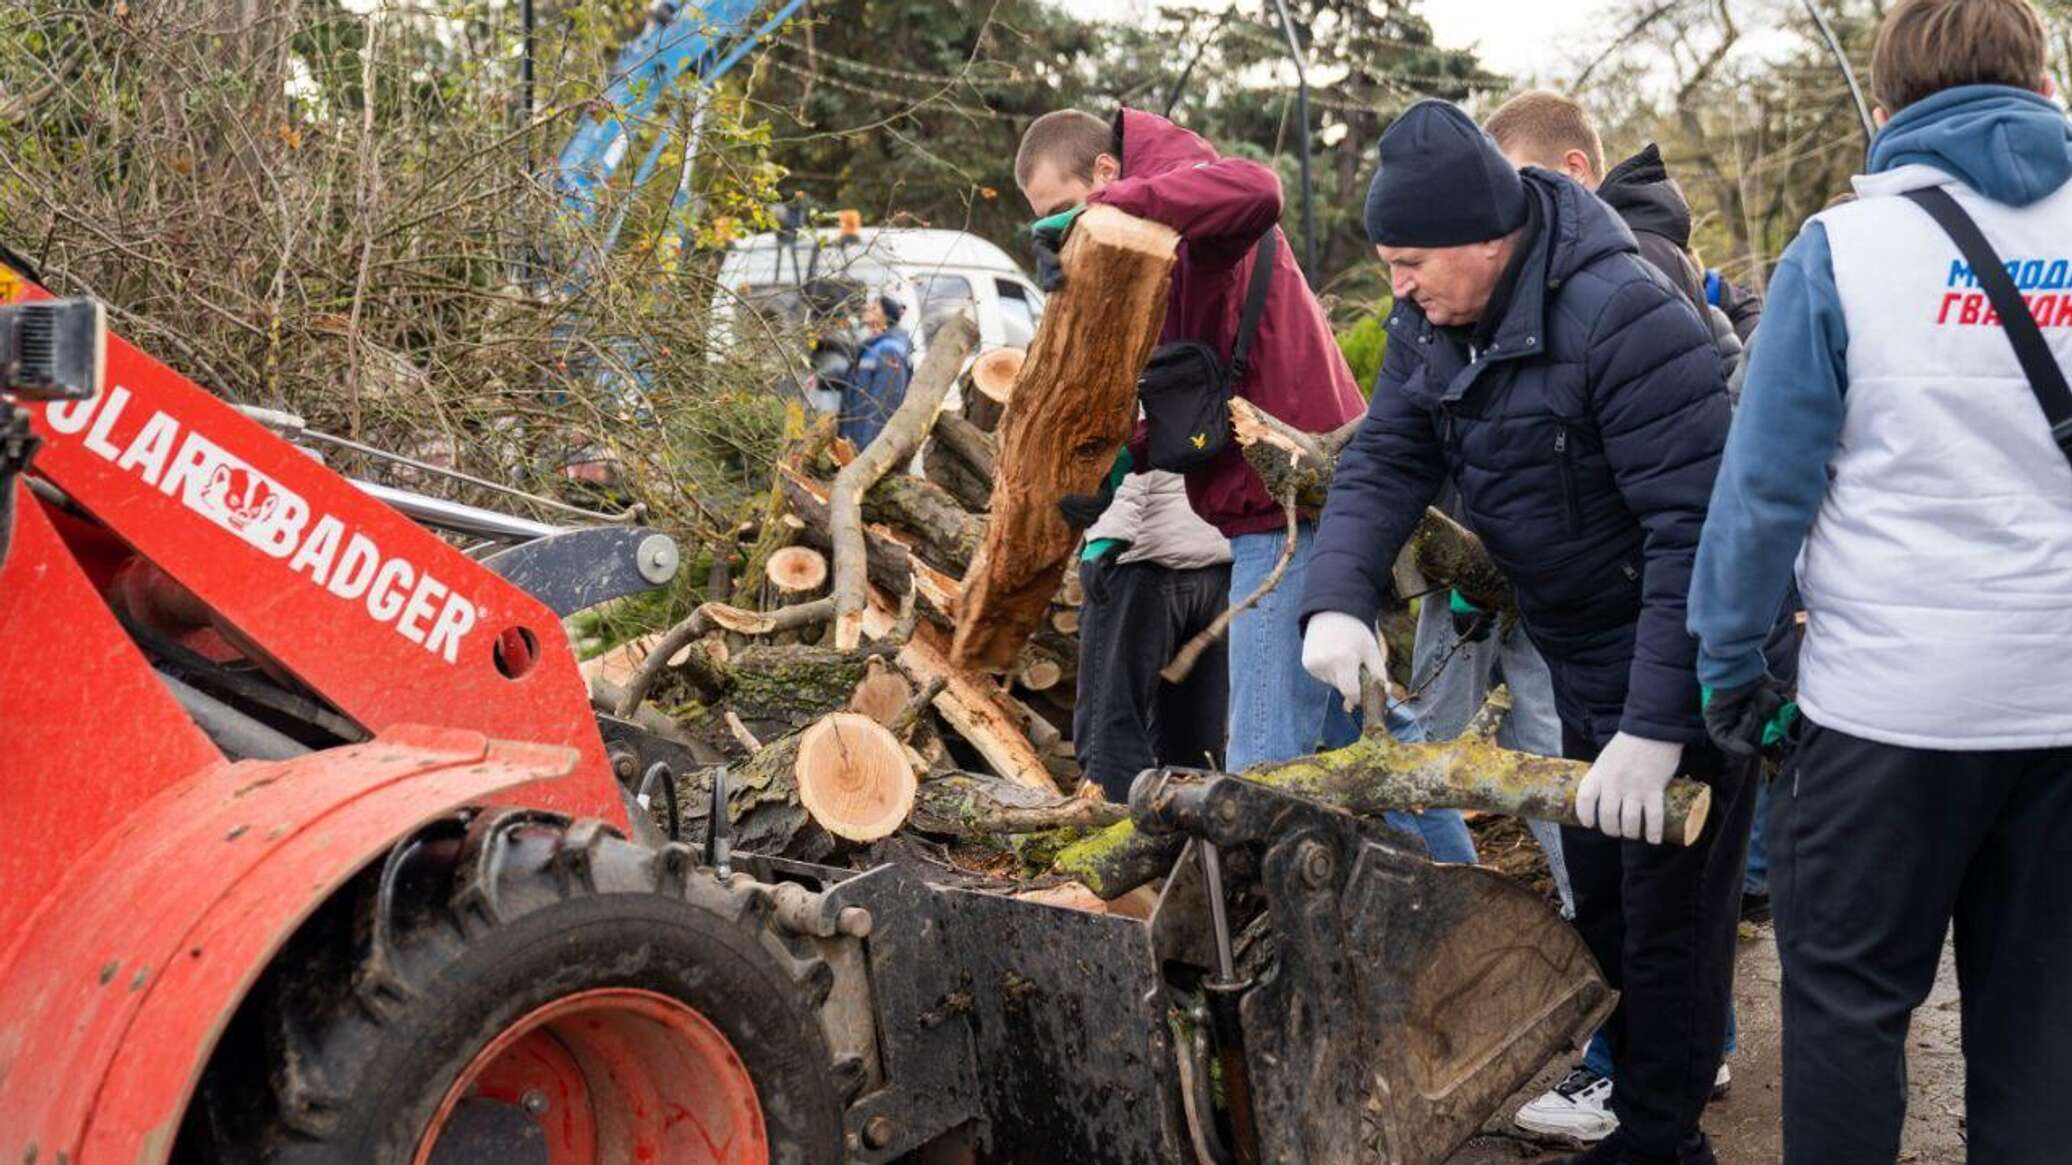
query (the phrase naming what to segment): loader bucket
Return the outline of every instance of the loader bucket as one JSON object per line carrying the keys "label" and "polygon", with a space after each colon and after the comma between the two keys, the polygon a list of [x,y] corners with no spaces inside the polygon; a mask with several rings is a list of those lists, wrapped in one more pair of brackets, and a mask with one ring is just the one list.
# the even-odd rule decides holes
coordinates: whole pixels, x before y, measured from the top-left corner
{"label": "loader bucket", "polygon": [[[1614,998],[1580,937],[1543,900],[1502,874],[1472,867],[1435,864],[1396,841],[1387,829],[1306,800],[1229,777],[1167,771],[1148,802],[1159,806],[1140,826],[1184,831],[1232,850],[1248,847],[1258,858],[1254,901],[1263,901],[1272,948],[1239,1006],[1261,1162],[1379,1161],[1394,1165],[1439,1165],[1550,1059],[1584,1040],[1610,1009]],[[1212,965],[1202,921],[1200,873],[1190,848],[1169,881],[1153,922],[1154,943],[1164,961]]]}

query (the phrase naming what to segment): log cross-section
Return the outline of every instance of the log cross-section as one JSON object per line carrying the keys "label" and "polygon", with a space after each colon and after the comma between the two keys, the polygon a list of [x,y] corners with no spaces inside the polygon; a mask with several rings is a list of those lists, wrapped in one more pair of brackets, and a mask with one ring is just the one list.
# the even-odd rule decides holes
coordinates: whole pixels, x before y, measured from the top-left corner
{"label": "log cross-section", "polygon": [[797,748],[794,775],[801,803],[817,824],[836,836],[852,841],[869,842],[889,835],[904,823],[913,806],[917,782],[900,741],[889,729],[865,715],[839,711],[822,718],[805,730]]}
{"label": "log cross-section", "polygon": [[1049,299],[1042,322],[1017,379],[1000,430],[998,473],[986,538],[968,573],[951,656],[954,665],[1000,672],[1012,667],[1026,638],[1042,619],[1079,534],[1056,509],[1061,496],[1094,492],[1136,422],[1136,383],[1163,326],[1178,237],[1170,228],[1097,205],[1080,216],[1060,257],[1066,283]]}

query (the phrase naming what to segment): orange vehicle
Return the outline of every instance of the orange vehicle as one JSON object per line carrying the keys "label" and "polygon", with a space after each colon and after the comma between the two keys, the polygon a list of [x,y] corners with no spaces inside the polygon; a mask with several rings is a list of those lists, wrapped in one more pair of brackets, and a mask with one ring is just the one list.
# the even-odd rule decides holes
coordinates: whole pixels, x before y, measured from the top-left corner
{"label": "orange vehicle", "polygon": [[[936,883],[896,864],[859,872],[725,853],[723,813],[701,849],[655,834],[627,787],[688,763],[667,744],[593,710],[560,620],[571,608],[667,578],[651,532],[551,532],[503,561],[480,561],[100,326],[95,304],[53,301],[19,271],[0,271],[0,822],[0,1160],[28,1165],[227,1161],[402,1165],[1024,1160],[1050,1162],[1441,1160],[1544,1061],[1601,1017],[1610,997],[1582,945],[1540,901],[1490,871],[1434,866],[1359,820],[1221,775],[1161,772],[1140,779],[1139,824],[1191,839],[1148,923]],[[1235,933],[1272,935],[1248,960]]]}

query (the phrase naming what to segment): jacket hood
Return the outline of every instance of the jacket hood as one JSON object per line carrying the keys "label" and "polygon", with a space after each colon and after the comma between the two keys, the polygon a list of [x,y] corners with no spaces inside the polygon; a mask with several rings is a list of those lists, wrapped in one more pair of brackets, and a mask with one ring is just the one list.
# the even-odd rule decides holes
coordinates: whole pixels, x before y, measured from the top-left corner
{"label": "jacket hood", "polygon": [[1910,164],[1925,164],[1946,172],[1994,202],[2023,207],[2052,193],[2072,178],[2072,125],[2058,105],[2037,93],[2002,85],[1969,85],[1946,90],[1908,106],[1891,118],[1870,144],[1868,170],[1877,173]]}
{"label": "jacket hood", "polygon": [[1121,178],[1144,178],[1219,159],[1219,154],[1204,138],[1156,114],[1125,107],[1115,115],[1116,137],[1120,146]]}
{"label": "jacket hood", "polygon": [[1670,177],[1657,146],[1651,142],[1639,153],[1615,166],[1605,175],[1596,192],[1635,230],[1643,230],[1668,238],[1681,250],[1688,250],[1692,227],[1692,212],[1680,189]]}

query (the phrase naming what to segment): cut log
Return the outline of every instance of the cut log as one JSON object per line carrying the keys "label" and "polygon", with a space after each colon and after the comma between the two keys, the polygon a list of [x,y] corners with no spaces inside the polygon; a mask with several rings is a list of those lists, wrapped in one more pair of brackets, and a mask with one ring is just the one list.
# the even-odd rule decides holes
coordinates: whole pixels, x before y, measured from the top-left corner
{"label": "cut log", "polygon": [[1025,787],[1053,794],[1058,791],[1041,758],[1022,729],[1019,718],[1008,705],[1006,696],[991,678],[950,666],[944,649],[942,632],[923,623],[898,654],[897,661],[910,677],[923,685],[941,676],[948,683],[933,705],[944,721],[975,749],[999,775]]}
{"label": "cut log", "polygon": [[891,470],[911,458],[932,428],[933,421],[964,360],[977,343],[977,327],[968,314],[960,314],[938,325],[930,338],[928,351],[915,373],[900,404],[874,441],[838,474],[829,497],[829,519],[834,553],[835,645],[843,649],[855,648],[861,640],[863,612],[867,604],[867,544],[863,529],[862,496]]}
{"label": "cut log", "polygon": [[[1383,730],[1344,748],[1249,770],[1244,779],[1308,797],[1362,816],[1377,816],[1391,809],[1468,809],[1577,824],[1574,793],[1590,766],[1582,762],[1536,756],[1500,748],[1494,742],[1494,728],[1509,705],[1508,691],[1498,687],[1467,733],[1452,741],[1408,745],[1394,740]],[[1127,820],[1060,852],[1053,868],[1056,873],[1085,883],[1103,898],[1112,898],[1168,872],[1180,846],[1177,838],[1139,834]],[[1664,844],[1687,845],[1696,842],[1709,813],[1710,787],[1686,778],[1676,778],[1668,788]]]}
{"label": "cut log", "polygon": [[1059,633],[1068,636],[1078,635],[1080,623],[1080,615],[1077,608],[1061,607],[1052,611],[1050,621],[1052,628]]}
{"label": "cut log", "polygon": [[964,416],[982,431],[992,432],[998,429],[1026,355],[1022,348],[1002,347],[988,350],[977,357],[965,372],[961,392]]}
{"label": "cut log", "polygon": [[825,556],[818,551],[805,546],[792,546],[779,549],[771,554],[764,567],[765,576],[781,595],[807,595],[818,591],[827,582],[828,564]]}
{"label": "cut log", "polygon": [[969,513],[948,490],[924,478],[896,473],[874,484],[861,500],[864,520],[889,526],[908,536],[919,556],[932,565],[961,577],[966,572],[984,537],[987,520]]}
{"label": "cut log", "polygon": [[[741,718],[751,732],[766,741],[800,729],[831,712],[848,708],[855,692],[869,673],[872,654],[818,646],[753,644],[735,654],[727,669],[732,682],[724,697],[725,707]],[[889,654],[893,648],[888,644],[872,650]]]}
{"label": "cut log", "polygon": [[767,615],[744,611],[714,603],[703,604],[688,617],[661,635],[634,675],[627,681],[617,714],[622,717],[632,716],[663,669],[686,647],[716,628],[739,631],[744,634],[764,634],[793,629],[829,619],[834,614],[831,599],[817,601],[780,609]]}
{"label": "cut log", "polygon": [[1017,676],[1018,681],[1031,691],[1044,691],[1055,687],[1064,679],[1065,671],[1058,661],[1042,656],[1037,656],[1024,662]]}
{"label": "cut log", "polygon": [[1068,828],[1102,828],[1127,819],[1127,808],[1107,802],[1042,793],[986,774],[948,773],[920,783],[911,820],[914,829],[945,836],[974,837],[999,834],[1028,834]]}
{"label": "cut log", "polygon": [[998,671],[1011,666],[1031,631],[1041,622],[1080,535],[1056,509],[1061,496],[1094,492],[1137,420],[1136,381],[1162,330],[1178,236],[1171,229],[1097,204],[1079,217],[1061,257],[1066,283],[1050,300],[1000,430],[999,470],[985,542],[966,576],[964,599],[950,658],[959,666]]}
{"label": "cut log", "polygon": [[923,466],[926,477],[944,488],[968,511],[983,513],[990,508],[996,453],[994,438],[957,412],[944,411],[938,415],[932,436],[923,453]]}
{"label": "cut log", "polygon": [[[1298,505],[1314,511],[1322,508],[1339,456],[1360,425],[1357,419],[1327,434],[1302,433],[1245,400],[1233,398],[1230,404],[1234,434],[1248,462],[1260,476],[1273,497],[1293,497]],[[1485,611],[1515,612],[1508,582],[1490,560],[1478,537],[1440,511],[1428,508],[1404,549],[1404,557],[1429,586],[1452,586]]]}
{"label": "cut log", "polygon": [[874,659],[851,696],[847,710],[865,715],[883,725],[892,726],[913,697],[913,686],[902,673]]}
{"label": "cut log", "polygon": [[[789,467],[779,465],[777,474],[779,487],[790,509],[789,513],[802,523],[799,533],[800,541],[824,550],[832,550],[833,544],[829,497],[829,487]],[[909,556],[905,548],[866,529],[865,534],[867,583],[889,594],[905,594],[913,585],[909,565]]]}
{"label": "cut log", "polygon": [[802,733],[796,755],[794,776],[801,803],[819,826],[835,836],[857,842],[871,842],[890,835],[905,822],[914,804],[916,781],[902,742],[882,724],[857,713],[837,712],[820,719]]}
{"label": "cut log", "polygon": [[1077,608],[1083,605],[1084,597],[1083,587],[1077,570],[1071,570],[1066,572],[1055,598],[1056,602],[1066,607]]}

